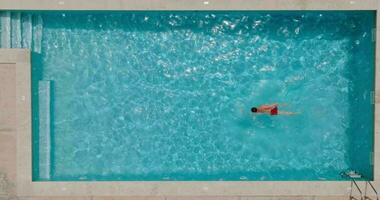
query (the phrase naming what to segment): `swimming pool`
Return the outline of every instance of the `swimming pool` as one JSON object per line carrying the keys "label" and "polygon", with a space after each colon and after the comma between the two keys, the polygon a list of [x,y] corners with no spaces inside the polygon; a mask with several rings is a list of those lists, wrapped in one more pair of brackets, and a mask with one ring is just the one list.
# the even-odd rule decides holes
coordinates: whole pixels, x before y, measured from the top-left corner
{"label": "swimming pool", "polygon": [[[13,14],[9,16],[11,27],[21,27],[10,29],[11,40],[6,42],[15,47],[26,45],[34,50],[32,79],[33,97],[33,180],[322,180],[341,180],[340,172],[350,169],[358,170],[367,177],[372,178],[373,126],[373,106],[371,102],[371,93],[374,89],[374,43],[372,39],[372,29],[374,25],[374,12],[356,12],[107,12],[51,12]],[[273,102],[283,102],[289,104],[284,109],[303,113],[296,116],[252,116],[249,111],[251,106]],[[2,24],[7,24],[6,17],[2,17]]]}

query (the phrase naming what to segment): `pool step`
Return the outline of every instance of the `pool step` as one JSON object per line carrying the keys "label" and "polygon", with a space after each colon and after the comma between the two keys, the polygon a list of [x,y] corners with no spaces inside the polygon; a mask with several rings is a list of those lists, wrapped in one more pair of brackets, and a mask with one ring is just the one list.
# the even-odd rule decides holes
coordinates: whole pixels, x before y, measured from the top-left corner
{"label": "pool step", "polygon": [[16,12],[11,14],[11,47],[14,48],[21,48],[21,13]]}
{"label": "pool step", "polygon": [[0,24],[1,28],[0,35],[1,40],[0,43],[0,48],[26,48],[30,49],[34,52],[41,53],[41,49],[43,32],[43,21],[42,16],[38,14],[24,13],[16,12],[2,11],[0,14]]}
{"label": "pool step", "polygon": [[39,81],[38,88],[39,98],[38,103],[39,101],[39,177],[46,180],[50,179],[50,165],[51,161],[50,157],[51,153],[51,115],[50,117],[51,109],[51,81]]}
{"label": "pool step", "polygon": [[0,15],[1,36],[0,47],[3,48],[10,48],[11,46],[11,34],[10,36],[11,30],[11,17],[10,12],[6,12],[1,12]]}
{"label": "pool step", "polygon": [[32,15],[30,14],[24,14],[22,17],[22,47],[30,49],[32,46]]}
{"label": "pool step", "polygon": [[36,15],[33,21],[34,26],[33,27],[33,51],[38,52],[36,53],[41,53],[41,48],[43,25],[43,21],[41,15]]}

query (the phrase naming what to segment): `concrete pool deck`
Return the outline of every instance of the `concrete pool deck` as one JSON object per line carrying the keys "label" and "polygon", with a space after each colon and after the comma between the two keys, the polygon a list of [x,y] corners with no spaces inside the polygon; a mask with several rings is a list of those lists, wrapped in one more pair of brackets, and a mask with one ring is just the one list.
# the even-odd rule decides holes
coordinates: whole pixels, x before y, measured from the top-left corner
{"label": "concrete pool deck", "polygon": [[[240,200],[265,199],[347,199],[350,186],[350,182],[344,181],[281,181],[219,182],[206,181],[190,182],[125,182],[32,182],[31,175],[31,128],[30,51],[23,49],[0,49],[0,168],[0,199],[22,198],[27,199],[74,199],[120,199],[183,200],[202,199]],[[380,10],[380,1],[374,0],[331,0],[327,1],[319,0],[192,0],[171,1],[167,0],[94,0],[90,1],[78,0],[0,0],[0,10],[376,10]],[[380,191],[380,70],[376,70],[375,113],[375,135],[374,167],[374,185]],[[376,42],[376,69],[380,69],[380,44]],[[380,27],[380,15],[377,11],[377,27]],[[376,29],[376,38],[380,38],[380,31]]]}

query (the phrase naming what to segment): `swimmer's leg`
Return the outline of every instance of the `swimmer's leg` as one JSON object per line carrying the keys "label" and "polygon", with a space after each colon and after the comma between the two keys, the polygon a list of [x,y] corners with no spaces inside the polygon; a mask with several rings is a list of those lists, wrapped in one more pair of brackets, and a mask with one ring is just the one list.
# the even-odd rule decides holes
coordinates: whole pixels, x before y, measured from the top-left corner
{"label": "swimmer's leg", "polygon": [[296,112],[292,112],[280,111],[279,110],[278,115],[297,115],[302,113]]}

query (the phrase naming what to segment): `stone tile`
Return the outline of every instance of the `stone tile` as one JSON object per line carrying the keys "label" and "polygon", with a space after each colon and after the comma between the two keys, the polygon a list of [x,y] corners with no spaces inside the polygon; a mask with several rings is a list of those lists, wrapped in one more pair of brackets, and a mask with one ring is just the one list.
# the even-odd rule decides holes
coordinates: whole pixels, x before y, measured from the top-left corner
{"label": "stone tile", "polygon": [[92,200],[165,200],[165,197],[93,197]]}
{"label": "stone tile", "polygon": [[348,196],[329,196],[331,197],[325,196],[271,196],[264,196],[260,197],[241,197],[241,200],[347,200],[348,198]]}
{"label": "stone tile", "polygon": [[15,83],[16,75],[16,65],[14,64],[0,64],[0,106],[1,110],[0,115],[0,132],[9,131],[13,130],[15,126],[15,115],[16,103],[15,99],[16,93],[16,87]]}
{"label": "stone tile", "polygon": [[12,182],[15,182],[16,178],[16,140],[14,135],[0,133],[0,173],[3,173],[6,177],[6,178]]}
{"label": "stone tile", "polygon": [[[31,131],[32,133],[31,120],[31,91],[30,87],[31,81],[31,70],[30,63],[25,62],[16,62],[16,104],[17,140],[17,152],[16,156],[17,162],[17,190],[19,195],[26,196],[30,196],[31,192],[35,191],[35,195],[38,196],[41,194],[39,191],[34,189],[33,185],[38,185],[35,183],[31,184],[32,178],[32,163],[31,144],[32,138]],[[20,56],[22,56],[21,53],[25,54],[24,57],[28,57],[29,53],[28,51],[20,52]],[[63,196],[60,192],[55,195]],[[44,194],[49,196],[49,193]]]}
{"label": "stone tile", "polygon": [[[376,103],[375,108],[375,124],[374,149],[374,159],[373,163],[375,167],[374,168],[374,178],[376,181],[380,181],[380,141],[380,104]],[[380,82],[380,80],[376,81],[379,82]],[[379,69],[378,71],[380,71]]]}
{"label": "stone tile", "polygon": [[[375,134],[380,134],[380,103],[376,103],[375,106]],[[380,81],[380,80],[378,81],[379,83]],[[380,92],[379,93],[380,95]]]}
{"label": "stone tile", "polygon": [[239,197],[224,197],[220,196],[216,197],[202,197],[198,196],[200,197],[166,197],[166,200],[239,200]]}
{"label": "stone tile", "polygon": [[20,198],[18,199],[20,200],[91,200],[91,197],[22,197]]}
{"label": "stone tile", "polygon": [[5,134],[0,132],[0,197],[2,197],[7,200],[10,199],[14,199],[16,195],[16,139],[14,135],[10,134]]}
{"label": "stone tile", "polygon": [[314,200],[314,197],[312,196],[261,196],[259,197],[241,197],[241,199],[239,200]]}
{"label": "stone tile", "polygon": [[[375,177],[379,177],[380,175],[380,166],[379,168],[380,164],[380,153],[376,152],[375,156],[374,157],[374,166],[376,166],[374,169],[374,173]],[[380,181],[379,179],[378,181]]]}
{"label": "stone tile", "polygon": [[[29,62],[30,60],[30,53],[29,55],[30,50],[26,49],[4,49],[0,48],[0,63],[8,63],[25,62]],[[0,8],[1,10],[1,6],[0,4]]]}
{"label": "stone tile", "polygon": [[348,200],[349,198],[349,196],[338,196],[330,197],[323,196],[319,197],[315,197],[314,200]]}
{"label": "stone tile", "polygon": [[375,103],[380,103],[380,88],[377,88],[375,92]]}

